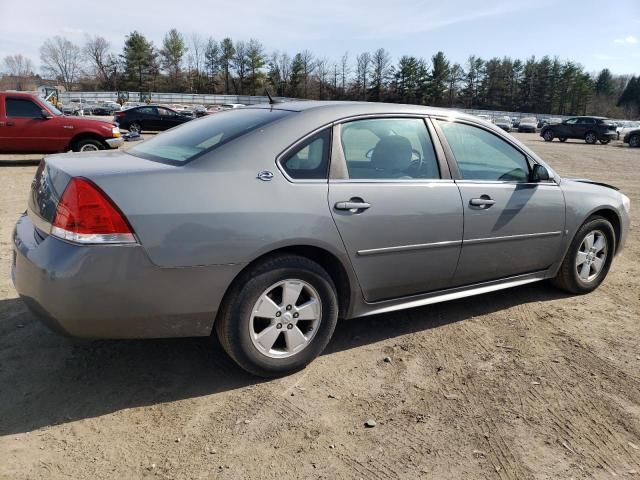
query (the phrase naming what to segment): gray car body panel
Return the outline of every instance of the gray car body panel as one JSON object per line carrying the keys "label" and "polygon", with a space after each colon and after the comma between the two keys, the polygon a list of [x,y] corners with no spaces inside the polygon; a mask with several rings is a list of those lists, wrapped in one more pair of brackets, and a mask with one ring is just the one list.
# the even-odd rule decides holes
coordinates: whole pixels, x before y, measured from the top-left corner
{"label": "gray car body panel", "polygon": [[[350,288],[349,306],[342,312],[345,318],[426,304],[554,276],[576,231],[590,214],[604,208],[620,217],[621,233],[617,250],[624,244],[629,223],[620,194],[607,187],[563,180],[533,152],[497,127],[467,115],[428,107],[347,102],[299,102],[254,108],[284,108],[295,113],[226,144],[181,167],[148,160],[117,151],[48,156],[44,166],[50,198],[60,198],[71,176],[84,176],[98,185],[126,215],[140,243],[135,245],[77,246],[47,235],[47,223],[53,220],[51,204],[43,210],[38,203],[48,196],[32,196],[29,215],[18,222],[14,237],[16,289],[34,309],[72,335],[91,337],[147,337],[208,335],[227,289],[248,264],[265,255],[284,248],[313,247],[334,256],[345,270]],[[512,204],[504,191],[502,212],[496,209],[473,230],[463,232],[466,192],[478,187],[454,180],[404,182],[405,196],[392,193],[402,182],[355,182],[339,180],[292,181],[277,167],[277,157],[312,132],[352,119],[381,115],[456,118],[486,128],[523,151],[533,161],[547,166],[552,178],[550,184],[498,185],[498,189],[520,189],[527,194]],[[484,270],[464,271],[458,267],[473,264],[474,249],[485,259],[501,249],[513,255],[530,246],[547,256],[542,259],[527,251],[532,271],[497,271],[497,263]],[[332,213],[334,202],[365,194],[372,199],[372,208],[357,218],[370,224],[359,228],[356,221],[348,233],[343,222],[352,223],[354,216]],[[501,240],[465,245],[464,241],[525,235],[501,245]],[[440,161],[452,164],[436,135],[434,140]],[[273,172],[270,182],[257,179],[259,171]],[[419,204],[422,197],[434,206],[430,211]],[[530,234],[558,232],[562,234],[526,238]],[[518,216],[529,207],[536,207],[528,217]],[[424,192],[447,191],[446,198]]]}

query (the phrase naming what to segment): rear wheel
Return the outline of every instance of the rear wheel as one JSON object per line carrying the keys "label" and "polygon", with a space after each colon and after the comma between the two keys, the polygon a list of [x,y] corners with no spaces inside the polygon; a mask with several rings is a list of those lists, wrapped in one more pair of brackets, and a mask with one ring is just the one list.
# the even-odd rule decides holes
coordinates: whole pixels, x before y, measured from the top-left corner
{"label": "rear wheel", "polygon": [[71,149],[75,152],[79,152],[98,151],[104,149],[102,142],[96,139],[83,139],[74,143]]}
{"label": "rear wheel", "polygon": [[552,141],[554,139],[554,135],[553,131],[549,129],[550,130],[545,131],[545,132],[543,135],[544,140],[548,142]]}
{"label": "rear wheel", "polygon": [[600,142],[601,144],[605,145],[609,143],[610,141],[610,139],[601,139]]}
{"label": "rear wheel", "polygon": [[231,288],[216,322],[216,332],[222,346],[237,364],[252,374],[263,377],[273,377],[285,375],[302,369],[323,351],[333,334],[337,322],[338,304],[335,287],[331,278],[321,266],[307,258],[293,255],[281,255],[262,262],[249,269]]}
{"label": "rear wheel", "polygon": [[597,140],[597,136],[595,132],[587,132],[585,136],[585,142],[588,144],[595,144]]}
{"label": "rear wheel", "polygon": [[131,132],[141,133],[142,131],[142,129],[141,124],[137,122],[132,122],[134,123],[131,123],[128,129]]}
{"label": "rear wheel", "polygon": [[635,148],[640,147],[640,135],[636,134],[633,134],[629,139],[629,146]]}
{"label": "rear wheel", "polygon": [[566,142],[567,138],[566,137],[563,137],[559,138],[560,142]]}
{"label": "rear wheel", "polygon": [[595,216],[587,220],[578,231],[573,240],[557,275],[552,281],[556,286],[571,293],[579,294],[588,293],[596,289],[605,278],[609,270],[615,249],[615,237],[613,228],[610,222],[603,217]]}

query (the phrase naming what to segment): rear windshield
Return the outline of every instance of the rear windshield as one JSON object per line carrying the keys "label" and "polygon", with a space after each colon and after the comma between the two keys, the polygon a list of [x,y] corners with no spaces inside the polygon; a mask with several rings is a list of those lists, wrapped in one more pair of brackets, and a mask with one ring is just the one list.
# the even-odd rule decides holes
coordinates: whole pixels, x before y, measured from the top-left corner
{"label": "rear windshield", "polygon": [[249,132],[280,119],[292,113],[285,110],[261,109],[235,109],[188,122],[143,142],[127,152],[135,156],[151,160],[174,164],[183,164]]}

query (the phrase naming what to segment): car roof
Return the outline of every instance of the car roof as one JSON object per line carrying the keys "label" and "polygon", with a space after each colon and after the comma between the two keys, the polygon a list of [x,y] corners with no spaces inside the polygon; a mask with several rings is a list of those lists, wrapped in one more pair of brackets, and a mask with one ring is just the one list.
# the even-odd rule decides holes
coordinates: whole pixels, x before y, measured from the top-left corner
{"label": "car roof", "polygon": [[430,115],[441,115],[449,116],[454,114],[458,117],[478,118],[449,109],[425,106],[404,104],[373,102],[339,101],[290,101],[281,103],[269,104],[257,104],[246,106],[240,108],[256,108],[282,110],[297,112],[321,111],[327,114],[333,114],[338,118],[344,116],[375,114],[407,114]]}

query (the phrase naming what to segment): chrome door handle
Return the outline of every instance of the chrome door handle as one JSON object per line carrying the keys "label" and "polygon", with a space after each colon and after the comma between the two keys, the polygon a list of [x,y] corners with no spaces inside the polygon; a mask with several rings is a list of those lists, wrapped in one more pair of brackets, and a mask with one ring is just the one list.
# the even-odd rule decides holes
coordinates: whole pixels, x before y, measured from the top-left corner
{"label": "chrome door handle", "polygon": [[365,202],[349,201],[342,201],[336,203],[334,207],[338,210],[365,210],[371,207],[370,203]]}
{"label": "chrome door handle", "polygon": [[469,203],[473,206],[485,207],[489,207],[495,204],[497,202],[496,201],[487,196],[484,196],[480,198],[472,198]]}

